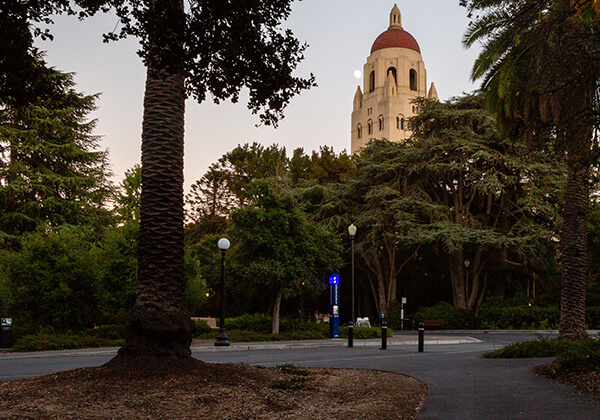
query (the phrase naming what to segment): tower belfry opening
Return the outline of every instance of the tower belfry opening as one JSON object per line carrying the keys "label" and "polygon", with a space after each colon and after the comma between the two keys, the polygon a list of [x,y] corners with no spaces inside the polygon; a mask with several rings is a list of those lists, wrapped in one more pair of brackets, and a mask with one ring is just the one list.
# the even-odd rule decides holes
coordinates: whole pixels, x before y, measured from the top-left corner
{"label": "tower belfry opening", "polygon": [[[412,134],[407,129],[406,120],[415,115],[416,109],[411,102],[415,97],[428,97],[426,70],[419,45],[415,38],[403,28],[401,12],[396,3],[389,14],[389,27],[376,38],[363,69],[363,78],[362,91],[360,85],[355,95],[352,115],[351,152],[355,153],[367,145],[371,139],[380,138],[402,142]],[[428,93],[430,98],[437,98],[437,92],[433,83]],[[373,120],[377,123],[378,130],[373,130]],[[364,126],[369,130],[361,131]]]}

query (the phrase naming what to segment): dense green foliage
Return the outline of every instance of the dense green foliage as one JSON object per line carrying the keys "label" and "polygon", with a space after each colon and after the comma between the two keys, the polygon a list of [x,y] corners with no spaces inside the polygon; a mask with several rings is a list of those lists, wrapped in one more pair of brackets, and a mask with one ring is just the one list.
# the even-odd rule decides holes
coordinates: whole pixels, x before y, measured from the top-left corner
{"label": "dense green foliage", "polygon": [[93,135],[94,121],[86,121],[86,117],[94,108],[95,97],[82,95],[74,90],[73,76],[48,68],[39,55],[35,61],[41,75],[34,81],[47,89],[25,103],[15,103],[12,98],[0,98],[0,239],[15,241],[21,233],[34,231],[39,225],[46,223],[55,226],[62,224],[104,224],[109,216],[104,206],[112,193],[109,177],[107,152],[97,151],[99,138]]}
{"label": "dense green foliage", "polygon": [[21,338],[16,341],[13,347],[13,351],[21,352],[36,351],[47,351],[85,348],[108,347],[115,347],[120,346],[124,343],[124,339],[111,339],[101,338],[87,332],[75,334],[73,333],[45,333],[41,332],[34,334],[28,335]]}
{"label": "dense green foliage", "polygon": [[519,342],[511,344],[493,352],[487,354],[483,357],[490,358],[523,358],[546,357],[555,357],[575,345],[562,340],[550,339],[544,335],[539,335],[537,340],[533,341]]}
{"label": "dense green foliage", "polygon": [[25,236],[21,242],[22,252],[9,254],[9,269],[7,275],[12,298],[10,313],[22,325],[32,329],[37,325],[52,326],[58,330],[79,329],[92,326],[99,317],[98,310],[99,291],[101,286],[96,275],[98,271],[97,260],[93,258],[91,253],[92,243],[89,230],[65,226],[54,229],[47,228]]}
{"label": "dense green foliage", "polygon": [[552,339],[540,335],[536,341],[521,342],[509,345],[491,353],[485,355],[486,358],[521,358],[554,357],[555,361],[549,366],[541,370],[555,376],[558,373],[582,373],[598,371],[600,368],[600,340],[594,339],[577,342],[571,342],[559,339]]}
{"label": "dense green foliage", "polygon": [[440,302],[431,307],[426,307],[420,308],[415,317],[418,323],[428,320],[444,320],[444,325],[439,328],[446,329],[459,329],[464,328],[465,322],[465,311],[455,307],[447,302]]}
{"label": "dense green foliage", "polygon": [[339,244],[329,232],[318,224],[310,223],[300,208],[298,203],[286,186],[268,182],[255,184],[250,204],[233,212],[231,218],[231,238],[236,245],[233,252],[235,264],[232,268],[232,281],[239,281],[251,288],[256,288],[266,295],[272,295],[274,309],[272,333],[278,333],[279,312],[282,299],[288,300],[297,296],[314,294],[324,289],[327,276],[342,264],[339,255]]}
{"label": "dense green foliage", "polygon": [[488,106],[496,115],[502,129],[513,138],[526,138],[538,149],[560,156],[568,169],[564,192],[565,198],[563,216],[564,224],[560,234],[561,244],[561,304],[560,337],[572,340],[585,340],[587,336],[585,324],[587,269],[587,233],[592,173],[598,162],[598,138],[595,133],[600,125],[600,100],[597,87],[600,80],[600,39],[597,32],[600,27],[600,14],[596,3],[591,1],[553,0],[461,0],[460,4],[466,7],[472,20],[464,39],[465,46],[482,45],[481,51],[473,67],[472,78],[483,80],[482,87]]}
{"label": "dense green foliage", "polygon": [[531,305],[511,306],[489,306],[484,304],[478,316],[479,327],[484,329],[557,329],[560,312],[556,306],[552,307],[540,307]]}

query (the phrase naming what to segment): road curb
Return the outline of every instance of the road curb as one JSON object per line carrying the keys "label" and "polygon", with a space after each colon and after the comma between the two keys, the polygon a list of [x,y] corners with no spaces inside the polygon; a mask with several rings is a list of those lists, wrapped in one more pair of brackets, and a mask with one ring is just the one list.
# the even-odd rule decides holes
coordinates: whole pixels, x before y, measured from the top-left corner
{"label": "road curb", "polygon": [[[330,341],[303,343],[265,343],[233,344],[227,347],[193,346],[191,348],[192,352],[203,353],[212,353],[216,352],[266,350],[304,349],[317,348],[342,347],[347,347],[347,340],[334,340]],[[425,340],[424,345],[441,345],[464,344],[474,344],[482,342],[472,337],[463,337],[465,338]],[[381,346],[381,340],[374,340],[364,341],[354,340],[353,347],[376,347]],[[388,340],[388,347],[396,347],[417,346],[419,341],[408,341],[404,340],[400,341]]]}

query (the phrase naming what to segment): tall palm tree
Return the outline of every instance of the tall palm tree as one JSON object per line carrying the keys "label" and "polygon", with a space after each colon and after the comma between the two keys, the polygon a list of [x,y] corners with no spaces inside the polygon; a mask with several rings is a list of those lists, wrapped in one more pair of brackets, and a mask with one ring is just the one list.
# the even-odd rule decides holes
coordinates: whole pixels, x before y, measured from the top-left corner
{"label": "tall palm tree", "polygon": [[[172,1],[157,0],[150,3],[147,22],[148,42],[154,47],[156,56],[147,60],[147,77],[145,89],[142,135],[142,184],[138,257],[138,294],[136,302],[129,316],[129,332],[125,346],[120,349],[117,361],[145,360],[158,357],[165,363],[172,363],[177,360],[186,360],[191,356],[190,347],[194,325],[187,312],[185,300],[183,225],[183,173],[185,90],[182,61],[184,44],[185,17],[182,0]],[[171,23],[157,30],[156,17]],[[162,57],[180,58],[167,65],[160,61]]]}
{"label": "tall palm tree", "polygon": [[303,48],[289,30],[280,32],[277,25],[290,14],[290,0],[253,0],[245,2],[226,0],[190,0],[186,10],[183,0],[90,0],[92,5],[102,4],[114,7],[123,25],[121,33],[106,35],[109,40],[131,35],[138,37],[142,46],[140,54],[147,68],[147,75],[142,133],[142,184],[138,264],[138,298],[129,316],[130,327],[126,343],[114,360],[115,364],[167,367],[191,362],[190,346],[194,327],[186,308],[183,260],[183,160],[185,99],[189,95],[202,102],[210,92],[217,102],[227,98],[236,101],[242,86],[250,89],[249,108],[260,116],[263,123],[276,125],[286,105],[295,94],[314,85],[314,78],[300,79],[291,74],[303,56]]}
{"label": "tall palm tree", "polygon": [[600,76],[600,39],[597,35],[600,23],[593,0],[460,0],[472,16],[477,15],[470,25],[464,39],[465,45],[469,46],[482,41],[483,49],[475,63],[472,74],[473,80],[483,78],[482,90],[486,93],[488,104],[496,113],[503,128],[514,136],[524,135],[537,144],[564,155],[568,168],[568,175],[565,193],[564,224],[561,235],[561,268],[562,272],[560,338],[576,341],[587,336],[585,324],[585,302],[587,271],[586,243],[587,239],[587,218],[589,199],[590,168],[594,160],[594,129],[598,121],[598,84]]}

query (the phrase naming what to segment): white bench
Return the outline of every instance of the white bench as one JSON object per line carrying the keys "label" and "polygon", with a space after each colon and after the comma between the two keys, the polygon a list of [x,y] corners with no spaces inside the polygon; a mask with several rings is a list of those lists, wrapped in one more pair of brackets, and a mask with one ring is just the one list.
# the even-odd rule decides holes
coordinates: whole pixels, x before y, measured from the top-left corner
{"label": "white bench", "polygon": [[371,325],[368,317],[360,318],[361,317],[357,318],[356,325],[358,327],[371,327]]}

